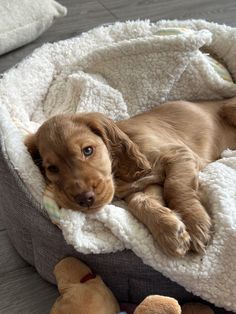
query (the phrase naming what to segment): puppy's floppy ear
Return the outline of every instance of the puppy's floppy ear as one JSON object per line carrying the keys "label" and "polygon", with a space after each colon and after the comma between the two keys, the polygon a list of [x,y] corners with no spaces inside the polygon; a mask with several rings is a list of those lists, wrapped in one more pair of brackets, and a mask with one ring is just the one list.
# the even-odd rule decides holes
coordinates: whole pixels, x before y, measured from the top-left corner
{"label": "puppy's floppy ear", "polygon": [[32,159],[34,155],[38,153],[37,143],[36,134],[31,134],[27,135],[24,141],[24,143],[32,157]]}
{"label": "puppy's floppy ear", "polygon": [[32,158],[35,163],[39,168],[42,173],[44,173],[44,171],[42,165],[42,160],[38,149],[37,142],[37,138],[36,134],[31,134],[27,135],[24,141],[24,143]]}
{"label": "puppy's floppy ear", "polygon": [[144,155],[140,151],[138,147],[113,121],[104,115],[100,113],[90,113],[83,116],[83,120],[95,134],[99,135],[103,140],[107,147],[112,159],[113,171],[115,177],[119,178],[125,181],[132,181],[133,179],[137,179],[146,174],[151,172],[151,167],[148,161]]}

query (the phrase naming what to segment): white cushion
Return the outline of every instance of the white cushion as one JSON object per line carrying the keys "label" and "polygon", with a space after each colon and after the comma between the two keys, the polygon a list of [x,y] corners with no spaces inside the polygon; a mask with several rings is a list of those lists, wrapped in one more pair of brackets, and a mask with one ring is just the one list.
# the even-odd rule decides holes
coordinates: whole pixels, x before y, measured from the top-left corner
{"label": "white cushion", "polygon": [[55,1],[51,0],[0,0],[0,55],[26,44],[34,40],[42,34],[47,29],[51,26],[55,18],[66,15],[67,9]]}

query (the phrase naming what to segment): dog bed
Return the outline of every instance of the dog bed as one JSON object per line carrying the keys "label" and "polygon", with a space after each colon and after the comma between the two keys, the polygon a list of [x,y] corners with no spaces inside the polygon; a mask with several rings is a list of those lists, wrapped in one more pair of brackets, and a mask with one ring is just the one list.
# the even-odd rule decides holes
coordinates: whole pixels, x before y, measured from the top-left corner
{"label": "dog bed", "polygon": [[[66,209],[57,209],[50,195],[43,197],[45,190],[45,183],[38,169],[34,164],[23,143],[24,136],[29,132],[35,132],[44,120],[58,113],[68,113],[90,111],[104,112],[114,119],[120,119],[151,108],[167,100],[182,99],[219,99],[236,96],[236,64],[235,59],[236,39],[236,30],[229,27],[199,20],[192,21],[162,21],[155,23],[144,21],[129,22],[100,27],[75,38],[53,44],[46,44],[5,74],[0,81],[0,124],[2,151],[1,168],[3,173],[1,189],[4,218],[10,235],[17,249],[30,263],[35,264],[42,276],[49,280],[54,281],[51,271],[56,261],[66,255],[75,255],[95,266],[102,274],[106,272],[107,281],[122,301],[128,301],[131,282],[135,282],[137,297],[133,301],[139,301],[149,293],[163,293],[163,287],[168,286],[166,294],[179,298],[188,295],[177,285],[162,277],[161,273],[183,286],[189,291],[219,306],[236,311],[235,294],[236,273],[234,266],[236,251],[234,244],[236,233],[235,229],[236,211],[235,195],[236,187],[236,152],[225,151],[222,159],[207,166],[201,174],[200,179],[209,203],[214,225],[214,235],[205,255],[201,256],[190,255],[181,259],[168,258],[159,251],[146,228],[127,212],[121,202],[106,206],[101,212],[89,216]],[[60,226],[67,243],[63,240],[60,230],[49,222],[49,217]],[[156,272],[144,265],[127,249],[132,250],[146,264],[158,271]],[[122,278],[122,284],[117,287],[118,278]],[[120,268],[124,274],[120,276]]]}

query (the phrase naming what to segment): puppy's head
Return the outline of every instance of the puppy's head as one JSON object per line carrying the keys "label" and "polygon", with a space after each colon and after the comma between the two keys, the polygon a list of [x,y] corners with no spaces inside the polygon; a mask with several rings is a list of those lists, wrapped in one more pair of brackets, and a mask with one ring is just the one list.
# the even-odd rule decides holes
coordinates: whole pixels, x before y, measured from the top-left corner
{"label": "puppy's head", "polygon": [[[113,175],[123,172],[126,177],[130,178],[129,172],[132,170],[135,176],[148,169],[148,164],[144,156],[140,156],[143,161],[135,161],[135,159],[139,160],[139,152],[135,146],[125,134],[116,126],[114,122],[103,115],[98,113],[88,113],[90,114],[67,115],[59,115],[52,118],[47,121],[38,129],[37,133],[31,135],[26,138],[25,143],[34,160],[36,160],[46,178],[52,189],[58,204],[63,207],[90,213],[97,211],[112,200],[114,193]],[[123,167],[119,165],[121,160],[124,160],[127,165]],[[129,165],[130,155],[133,158],[132,165]],[[38,163],[41,158],[41,164]]]}

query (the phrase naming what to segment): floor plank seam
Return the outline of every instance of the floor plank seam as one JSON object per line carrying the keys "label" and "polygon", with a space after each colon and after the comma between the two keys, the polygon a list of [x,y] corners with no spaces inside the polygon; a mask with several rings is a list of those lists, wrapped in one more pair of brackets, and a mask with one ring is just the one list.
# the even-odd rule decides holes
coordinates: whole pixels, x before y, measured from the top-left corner
{"label": "floor plank seam", "polygon": [[96,1],[107,11],[116,19],[119,20],[119,17],[117,16],[108,8],[101,2],[98,0]]}

